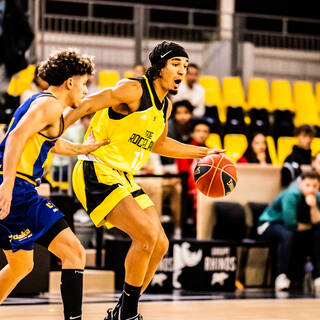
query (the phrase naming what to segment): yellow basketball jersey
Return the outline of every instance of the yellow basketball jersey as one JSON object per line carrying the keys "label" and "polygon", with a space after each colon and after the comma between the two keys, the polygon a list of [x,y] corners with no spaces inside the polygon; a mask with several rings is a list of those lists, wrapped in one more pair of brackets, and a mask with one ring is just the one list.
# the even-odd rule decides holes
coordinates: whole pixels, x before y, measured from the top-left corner
{"label": "yellow basketball jersey", "polygon": [[141,83],[143,91],[139,108],[137,111],[127,115],[123,115],[116,112],[111,108],[105,109],[96,113],[92,119],[85,137],[86,138],[92,128],[96,140],[101,141],[109,138],[110,144],[101,147],[91,153],[98,161],[102,162],[115,169],[135,174],[144,164],[148,158],[155,142],[161,135],[165,127],[166,115],[168,104],[168,98],[164,99],[163,103],[160,102],[157,96],[151,80],[145,77],[134,79]]}

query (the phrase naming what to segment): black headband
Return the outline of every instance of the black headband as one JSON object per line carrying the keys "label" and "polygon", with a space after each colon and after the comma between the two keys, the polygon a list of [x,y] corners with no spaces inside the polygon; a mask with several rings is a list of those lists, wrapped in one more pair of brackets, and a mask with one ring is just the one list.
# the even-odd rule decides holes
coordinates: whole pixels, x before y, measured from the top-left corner
{"label": "black headband", "polygon": [[177,46],[171,49],[163,50],[163,52],[159,53],[161,52],[156,53],[152,51],[149,55],[149,59],[151,63],[152,66],[162,60],[166,60],[170,59],[174,57],[182,57],[189,58],[188,55],[183,47],[177,45]]}

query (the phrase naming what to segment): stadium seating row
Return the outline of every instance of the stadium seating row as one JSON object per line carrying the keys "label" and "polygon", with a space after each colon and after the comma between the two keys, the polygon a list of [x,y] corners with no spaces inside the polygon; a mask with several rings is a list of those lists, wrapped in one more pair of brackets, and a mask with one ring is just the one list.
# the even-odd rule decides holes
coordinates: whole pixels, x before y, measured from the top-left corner
{"label": "stadium seating row", "polygon": [[[235,162],[242,156],[246,149],[248,145],[247,137],[243,134],[226,134],[223,139],[223,145],[222,143],[220,135],[216,133],[211,133],[206,143],[208,147],[213,148],[220,148],[224,147],[226,150],[226,155],[230,158]],[[278,137],[277,148],[276,148],[274,140],[272,136],[267,136],[266,140],[271,160],[273,165],[282,165],[285,159],[291,152],[294,145],[297,144],[297,137]],[[313,139],[311,147],[313,156],[320,150],[320,138],[317,137]]]}

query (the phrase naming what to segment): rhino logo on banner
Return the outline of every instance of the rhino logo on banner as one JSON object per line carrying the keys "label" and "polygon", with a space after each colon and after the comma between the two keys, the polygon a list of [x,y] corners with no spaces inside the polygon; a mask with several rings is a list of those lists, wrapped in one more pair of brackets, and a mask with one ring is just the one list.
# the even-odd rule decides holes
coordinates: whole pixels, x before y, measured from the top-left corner
{"label": "rhino logo on banner", "polygon": [[173,255],[174,259],[173,266],[173,287],[177,289],[179,289],[182,287],[180,281],[179,283],[178,278],[182,272],[183,267],[193,267],[197,265],[201,261],[203,254],[202,255],[202,250],[200,249],[195,252],[193,252],[189,250],[190,246],[190,244],[186,242],[184,242],[180,245],[178,244],[174,244],[173,249]]}
{"label": "rhino logo on banner", "polygon": [[212,274],[212,278],[211,283],[212,286],[217,283],[218,283],[222,286],[224,285],[224,281],[230,276],[227,273],[223,272],[216,272]]}

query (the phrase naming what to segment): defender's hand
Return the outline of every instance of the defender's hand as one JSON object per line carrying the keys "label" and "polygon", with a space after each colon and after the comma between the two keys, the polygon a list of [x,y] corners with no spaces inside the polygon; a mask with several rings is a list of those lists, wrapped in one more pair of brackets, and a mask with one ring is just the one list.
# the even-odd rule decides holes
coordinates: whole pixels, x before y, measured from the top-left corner
{"label": "defender's hand", "polygon": [[109,139],[102,141],[96,141],[94,135],[93,131],[91,130],[86,140],[82,146],[81,147],[84,155],[85,154],[89,154],[89,153],[94,151],[100,147],[104,145],[106,145],[110,143],[110,141]]}

